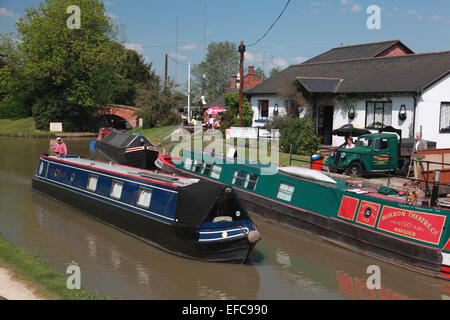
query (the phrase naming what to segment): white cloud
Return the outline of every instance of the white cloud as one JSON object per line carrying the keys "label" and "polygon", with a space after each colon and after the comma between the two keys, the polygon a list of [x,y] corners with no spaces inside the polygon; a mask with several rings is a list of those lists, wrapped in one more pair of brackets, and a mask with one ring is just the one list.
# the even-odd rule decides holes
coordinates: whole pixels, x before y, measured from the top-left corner
{"label": "white cloud", "polygon": [[420,14],[417,10],[411,9],[407,10],[407,12],[408,14],[416,16],[418,19],[422,20],[424,18],[422,14]]}
{"label": "white cloud", "polygon": [[318,6],[321,4],[318,2],[310,2],[310,6]]}
{"label": "white cloud", "polygon": [[341,0],[340,3],[345,5],[348,4],[348,0]]}
{"label": "white cloud", "polygon": [[115,4],[115,1],[104,1],[104,5],[105,4],[109,6],[111,6]]}
{"label": "white cloud", "polygon": [[354,13],[358,13],[362,10],[362,6],[357,4],[354,4],[350,10],[350,12]]}
{"label": "white cloud", "polygon": [[432,16],[432,19],[436,21],[440,20],[443,18],[440,16]]}
{"label": "white cloud", "polygon": [[214,33],[210,30],[206,30],[206,34],[209,35]]}
{"label": "white cloud", "polygon": [[180,47],[179,48],[179,49],[184,50],[195,50],[200,48],[195,44],[186,44],[188,45],[184,45]]}
{"label": "white cloud", "polygon": [[13,12],[8,10],[4,7],[3,7],[1,8],[0,9],[0,16],[13,17],[19,16],[13,13]]}
{"label": "white cloud", "polygon": [[178,54],[174,53],[170,53],[169,56],[177,60],[186,60],[189,59],[185,56]]}
{"label": "white cloud", "polygon": [[143,46],[141,44],[131,43],[126,43],[125,46],[125,48],[133,50],[140,54],[143,54],[144,50],[143,51]]}
{"label": "white cloud", "polygon": [[303,61],[309,60],[305,57],[301,56],[298,56],[291,59],[294,63],[295,63],[299,64],[305,62]]}
{"label": "white cloud", "polygon": [[248,65],[258,65],[262,67],[264,63],[264,69],[266,70],[270,70],[273,68],[278,68],[283,69],[287,67],[288,65],[287,61],[283,58],[279,57],[275,57],[267,55],[264,56],[263,54],[259,53],[254,54],[250,52],[246,51],[244,55],[245,60]]}

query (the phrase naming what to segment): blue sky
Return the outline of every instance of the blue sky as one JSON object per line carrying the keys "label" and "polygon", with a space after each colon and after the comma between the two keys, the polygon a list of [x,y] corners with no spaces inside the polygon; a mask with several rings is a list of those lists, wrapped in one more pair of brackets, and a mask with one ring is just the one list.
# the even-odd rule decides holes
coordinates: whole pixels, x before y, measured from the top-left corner
{"label": "blue sky", "polygon": [[[445,51],[450,50],[450,0],[369,0],[291,0],[284,14],[266,37],[255,46],[247,47],[246,66],[250,64],[259,67],[264,67],[267,72],[274,66],[283,68],[303,61],[336,46],[396,39],[400,39],[415,52]],[[160,76],[164,74],[164,56],[166,52],[172,57],[169,61],[169,75],[180,83],[186,82],[188,59],[193,64],[201,62],[204,57],[204,18],[206,6],[206,43],[224,41],[251,43],[262,36],[281,11],[287,0],[187,0],[104,0],[106,11],[119,24],[124,25],[127,46],[143,54]],[[0,33],[12,32],[17,18],[24,14],[24,8],[38,5],[40,0],[0,0]],[[369,30],[365,24],[369,16],[366,11],[371,4],[381,7],[381,30]],[[176,23],[178,19],[178,58],[176,54]],[[180,62],[176,68],[173,58]]]}

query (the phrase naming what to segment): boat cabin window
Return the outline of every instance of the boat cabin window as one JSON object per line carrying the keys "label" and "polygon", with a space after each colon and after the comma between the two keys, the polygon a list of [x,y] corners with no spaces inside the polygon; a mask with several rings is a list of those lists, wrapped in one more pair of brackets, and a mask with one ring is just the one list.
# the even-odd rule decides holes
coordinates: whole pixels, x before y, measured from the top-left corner
{"label": "boat cabin window", "polygon": [[202,166],[201,162],[197,159],[194,159],[193,164],[192,170],[199,173],[201,170]]}
{"label": "boat cabin window", "polygon": [[112,198],[119,199],[121,198],[121,195],[123,187],[123,182],[113,180],[112,183],[111,191],[110,195]]}
{"label": "boat cabin window", "polygon": [[98,180],[98,176],[93,175],[89,175],[87,189],[92,191],[96,191],[97,184]]}
{"label": "boat cabin window", "polygon": [[186,158],[184,165],[184,169],[186,170],[190,170],[192,165],[192,159],[190,158]]}
{"label": "boat cabin window", "polygon": [[291,184],[282,182],[281,181],[280,186],[277,194],[277,198],[290,202],[292,198],[292,196],[294,192],[295,186]]}
{"label": "boat cabin window", "polygon": [[251,190],[255,190],[259,175],[258,174],[254,174],[248,173],[245,180],[244,187],[249,189]]}
{"label": "boat cabin window", "polygon": [[237,170],[234,173],[232,180],[232,184],[234,184],[238,186],[242,186],[242,184],[244,180],[246,173],[245,171]]}
{"label": "boat cabin window", "polygon": [[211,170],[211,164],[209,163],[204,162],[203,164],[201,173],[205,175],[209,175]]}
{"label": "boat cabin window", "polygon": [[221,174],[222,168],[222,166],[220,165],[214,164],[211,171],[211,177],[217,179],[219,179]]}
{"label": "boat cabin window", "polygon": [[141,207],[148,208],[149,208],[152,194],[152,190],[140,187],[138,192],[137,205]]}

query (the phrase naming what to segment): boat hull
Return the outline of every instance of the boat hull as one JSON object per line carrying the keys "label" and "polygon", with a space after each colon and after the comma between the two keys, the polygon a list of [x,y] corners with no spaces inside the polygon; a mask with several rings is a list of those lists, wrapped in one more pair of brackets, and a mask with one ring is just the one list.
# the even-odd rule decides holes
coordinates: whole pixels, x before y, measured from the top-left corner
{"label": "boat hull", "polygon": [[145,146],[136,148],[130,148],[135,150],[129,150],[122,148],[117,148],[102,142],[101,140],[96,142],[96,149],[98,150],[111,160],[120,164],[133,167],[151,170],[155,168],[154,162],[158,159],[158,151],[150,147]]}
{"label": "boat hull", "polygon": [[[424,274],[449,280],[447,276],[442,274],[443,267],[442,262],[442,253],[438,249],[401,240],[330,217],[325,216],[282,203],[277,201],[235,188],[235,192],[243,206],[249,213],[261,216],[267,219],[292,228],[320,236],[323,239],[334,243],[353,251],[369,256]],[[194,178],[206,178],[180,169],[163,161],[157,161],[158,165],[163,172],[181,175]],[[211,179],[206,180],[218,182]]]}
{"label": "boat hull", "polygon": [[246,237],[213,243],[203,243],[196,241],[183,239],[179,236],[180,231],[171,224],[160,222],[145,216],[133,213],[129,211],[105,201],[100,201],[94,198],[42,180],[34,176],[32,179],[32,188],[33,190],[76,209],[109,225],[147,242],[159,248],[174,254],[188,258],[205,261],[218,262],[245,263],[254,247]]}

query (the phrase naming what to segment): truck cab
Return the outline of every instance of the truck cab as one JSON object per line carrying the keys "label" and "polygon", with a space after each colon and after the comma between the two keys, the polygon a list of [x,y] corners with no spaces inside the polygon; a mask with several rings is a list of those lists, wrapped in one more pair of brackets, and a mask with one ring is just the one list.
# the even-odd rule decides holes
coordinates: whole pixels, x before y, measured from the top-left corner
{"label": "truck cab", "polygon": [[342,148],[332,151],[326,162],[332,172],[342,172],[359,176],[363,173],[368,173],[372,172],[394,170],[398,169],[399,163],[399,142],[396,134],[387,133],[363,134],[356,140],[354,148],[346,149]]}

